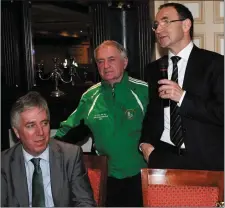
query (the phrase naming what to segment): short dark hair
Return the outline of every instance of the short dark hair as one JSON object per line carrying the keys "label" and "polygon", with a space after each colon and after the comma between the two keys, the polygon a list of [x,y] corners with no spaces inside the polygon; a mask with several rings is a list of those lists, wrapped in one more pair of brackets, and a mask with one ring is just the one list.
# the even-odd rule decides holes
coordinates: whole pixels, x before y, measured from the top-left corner
{"label": "short dark hair", "polygon": [[194,25],[193,26],[194,22],[193,16],[192,14],[188,8],[182,4],[178,3],[173,3],[173,2],[171,3],[167,3],[160,6],[159,9],[160,11],[163,8],[170,7],[174,7],[176,10],[178,14],[180,19],[190,19],[191,23],[190,34],[191,39],[193,39]]}
{"label": "short dark hair", "polygon": [[37,107],[45,110],[47,114],[48,119],[50,120],[50,115],[48,106],[46,101],[38,92],[34,91],[31,91],[19,98],[18,99],[13,105],[10,113],[11,125],[11,126],[16,128],[19,126],[19,122],[20,114],[25,111],[32,108]]}

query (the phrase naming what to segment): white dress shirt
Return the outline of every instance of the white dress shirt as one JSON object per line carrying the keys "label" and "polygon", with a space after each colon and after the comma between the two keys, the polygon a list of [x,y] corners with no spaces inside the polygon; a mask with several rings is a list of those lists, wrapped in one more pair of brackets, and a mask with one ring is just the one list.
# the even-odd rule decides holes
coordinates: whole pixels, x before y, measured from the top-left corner
{"label": "white dress shirt", "polygon": [[[45,199],[45,206],[48,207],[54,207],[54,204],[52,196],[51,183],[50,174],[49,155],[49,147],[47,147],[45,151],[40,155],[34,158],[41,158],[40,162],[40,166],[42,171],[43,180]],[[25,164],[27,179],[28,190],[29,196],[29,206],[32,207],[32,179],[34,170],[34,166],[32,162],[30,160],[35,157],[33,156],[28,153],[23,149],[23,152]]]}
{"label": "white dress shirt", "polygon": [[[190,42],[187,46],[176,55],[177,56],[181,57],[177,65],[178,67],[178,83],[181,88],[182,88],[187,64],[191,51],[193,47],[193,42]],[[166,107],[165,109],[164,107],[164,130],[163,132],[160,140],[169,144],[174,145],[171,141],[170,138],[170,107]],[[173,64],[171,58],[172,56],[176,56],[170,51],[169,50],[168,57],[168,79],[171,80],[173,69]],[[184,90],[184,92],[180,100],[179,101],[178,106],[181,106],[182,102],[186,92]],[[185,148],[184,142],[181,147],[181,148]]]}

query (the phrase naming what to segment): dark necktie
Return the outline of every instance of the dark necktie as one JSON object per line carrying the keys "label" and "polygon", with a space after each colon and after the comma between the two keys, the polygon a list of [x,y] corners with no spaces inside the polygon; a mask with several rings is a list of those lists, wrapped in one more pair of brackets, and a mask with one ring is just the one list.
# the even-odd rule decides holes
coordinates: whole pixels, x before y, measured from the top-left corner
{"label": "dark necktie", "polygon": [[45,198],[44,191],[43,178],[41,169],[40,164],[40,158],[34,158],[30,160],[33,163],[34,167],[34,169],[32,181],[32,207],[45,207]]}
{"label": "dark necktie", "polygon": [[[181,122],[181,118],[179,112],[179,108],[176,102],[171,100],[170,103],[170,138],[173,143],[179,148],[180,148],[183,143],[183,138]],[[178,62],[181,58],[177,56],[172,56],[171,59],[173,63],[173,71],[172,75],[171,80],[178,83],[178,68],[177,64]]]}

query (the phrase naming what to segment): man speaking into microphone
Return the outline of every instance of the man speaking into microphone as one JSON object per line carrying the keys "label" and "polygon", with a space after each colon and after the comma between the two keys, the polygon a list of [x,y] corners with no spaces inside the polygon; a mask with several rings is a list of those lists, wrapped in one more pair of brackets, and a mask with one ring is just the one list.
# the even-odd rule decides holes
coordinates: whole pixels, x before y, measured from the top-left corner
{"label": "man speaking into microphone", "polygon": [[[224,170],[224,57],[217,53],[201,49],[194,45],[192,40],[193,36],[193,17],[188,8],[181,4],[177,3],[167,3],[161,6],[152,25],[152,28],[161,47],[168,49],[168,56],[162,58],[152,63],[148,66],[149,102],[143,123],[141,139],[140,140],[140,148],[145,159],[148,163],[149,168],[160,168],[208,170]],[[167,106],[164,100],[167,100]],[[168,63],[168,66],[164,63]]]}

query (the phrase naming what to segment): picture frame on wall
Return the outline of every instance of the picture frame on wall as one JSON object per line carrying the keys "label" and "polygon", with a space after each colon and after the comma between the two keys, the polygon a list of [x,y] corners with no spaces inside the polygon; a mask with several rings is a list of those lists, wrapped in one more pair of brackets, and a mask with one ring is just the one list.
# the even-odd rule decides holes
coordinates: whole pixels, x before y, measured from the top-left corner
{"label": "picture frame on wall", "polygon": [[205,50],[205,34],[203,33],[195,33],[193,37],[193,41],[196,46],[200,48],[204,48]]}
{"label": "picture frame on wall", "polygon": [[215,25],[216,24],[220,24],[224,22],[224,1],[216,0],[213,1],[214,18],[213,16],[214,20]]}
{"label": "picture frame on wall", "polygon": [[214,33],[215,41],[215,45],[214,43],[215,48],[215,52],[220,53],[222,55],[224,55],[224,33]]}

